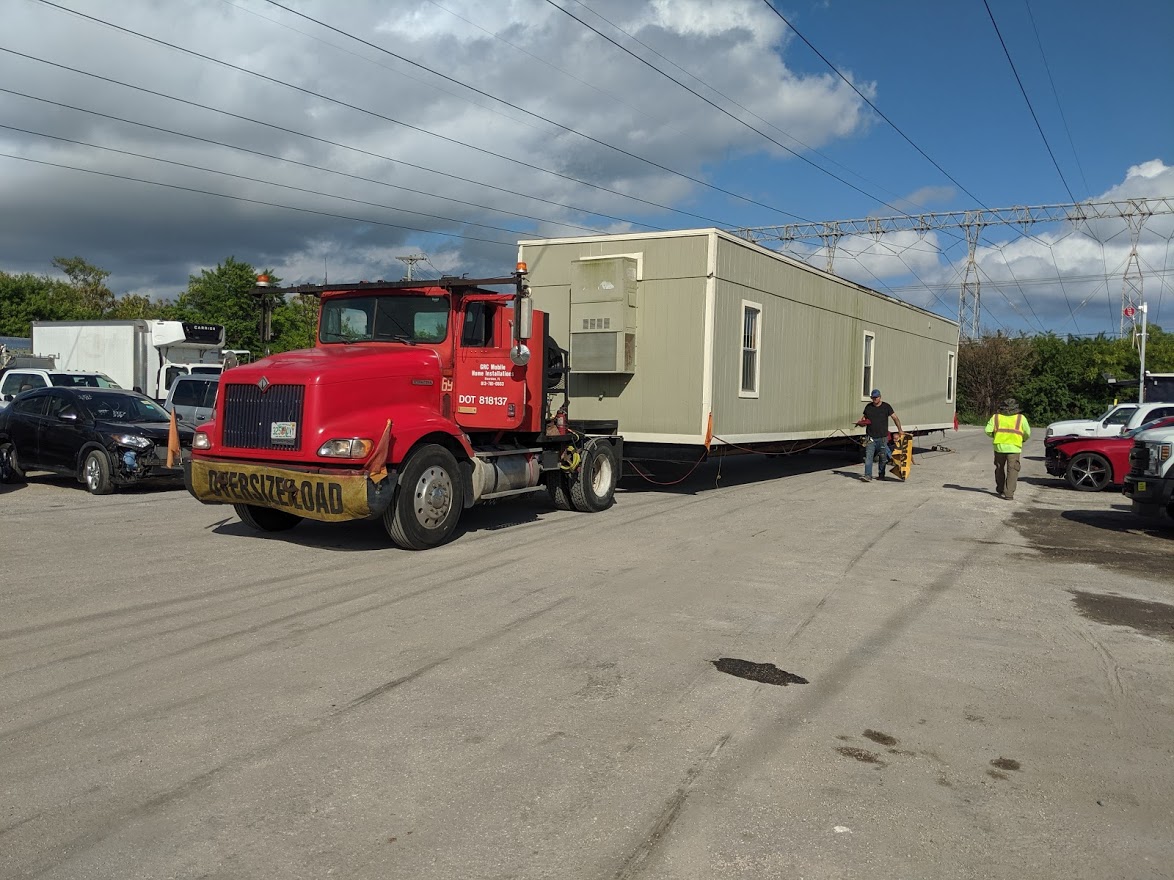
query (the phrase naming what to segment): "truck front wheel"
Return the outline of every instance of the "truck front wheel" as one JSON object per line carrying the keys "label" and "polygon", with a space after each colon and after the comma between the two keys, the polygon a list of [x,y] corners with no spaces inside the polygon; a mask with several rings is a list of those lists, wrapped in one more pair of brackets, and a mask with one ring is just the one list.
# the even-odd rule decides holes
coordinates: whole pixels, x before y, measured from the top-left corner
{"label": "truck front wheel", "polygon": [[454,532],[464,504],[463,486],[457,461],[451,452],[442,446],[431,444],[422,447],[410,457],[403,469],[395,500],[383,515],[385,528],[394,543],[403,549],[422,550],[437,546],[449,540]]}
{"label": "truck front wheel", "polygon": [[259,531],[275,532],[288,530],[296,526],[302,521],[302,517],[288,512],[254,505],[234,504],[234,509],[240,519],[247,525]]}
{"label": "truck front wheel", "polygon": [[596,440],[587,444],[584,450],[579,470],[571,479],[571,500],[576,510],[583,512],[598,512],[608,508],[613,504],[619,469],[614,447],[605,440]]}

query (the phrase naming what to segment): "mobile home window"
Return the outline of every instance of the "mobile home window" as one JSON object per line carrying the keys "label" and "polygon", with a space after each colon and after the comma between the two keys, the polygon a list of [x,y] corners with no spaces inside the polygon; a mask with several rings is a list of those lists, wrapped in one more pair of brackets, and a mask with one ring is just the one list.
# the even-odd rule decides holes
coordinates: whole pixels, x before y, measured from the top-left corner
{"label": "mobile home window", "polygon": [[759,396],[761,314],[762,308],[760,304],[742,301],[742,347],[740,397],[755,397]]}
{"label": "mobile home window", "polygon": [[947,401],[951,402],[954,400],[956,356],[952,351],[948,355],[947,382]]}
{"label": "mobile home window", "polygon": [[869,399],[874,382],[875,333],[865,332],[863,338],[863,370],[861,390],[861,400]]}

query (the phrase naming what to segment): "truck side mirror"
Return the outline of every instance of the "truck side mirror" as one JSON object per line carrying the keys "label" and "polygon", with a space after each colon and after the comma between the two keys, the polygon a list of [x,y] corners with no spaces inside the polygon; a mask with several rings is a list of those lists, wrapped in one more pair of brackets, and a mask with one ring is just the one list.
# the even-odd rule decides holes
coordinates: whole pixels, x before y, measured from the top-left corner
{"label": "truck side mirror", "polygon": [[517,321],[516,338],[519,341],[525,341],[531,338],[533,327],[533,301],[528,295],[520,298],[518,305],[516,320]]}

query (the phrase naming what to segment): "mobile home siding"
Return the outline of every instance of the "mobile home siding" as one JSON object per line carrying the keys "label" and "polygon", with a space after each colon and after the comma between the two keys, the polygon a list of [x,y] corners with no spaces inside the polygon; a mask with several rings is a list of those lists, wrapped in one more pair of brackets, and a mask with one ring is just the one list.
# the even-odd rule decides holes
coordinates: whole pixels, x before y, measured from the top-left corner
{"label": "mobile home siding", "polygon": [[[635,373],[573,375],[571,393],[574,418],[619,421],[620,432],[630,439],[670,443],[703,443],[712,411],[714,443],[822,438],[841,431],[850,435],[868,397],[863,386],[863,343],[865,331],[875,336],[873,386],[880,387],[908,429],[937,429],[952,425],[954,402],[948,396],[948,355],[957,351],[959,325],[715,229],[520,243],[519,259],[528,263],[535,304],[551,314],[551,334],[566,348],[569,340],[571,263],[584,258],[626,255],[638,258],[639,274]],[[744,304],[759,306],[757,388],[752,395],[743,392]]]}

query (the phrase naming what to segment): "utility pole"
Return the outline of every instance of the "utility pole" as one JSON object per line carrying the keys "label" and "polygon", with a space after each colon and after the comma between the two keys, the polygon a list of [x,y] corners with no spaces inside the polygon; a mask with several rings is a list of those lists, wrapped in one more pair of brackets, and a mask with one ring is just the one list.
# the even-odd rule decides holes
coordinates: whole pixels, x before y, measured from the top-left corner
{"label": "utility pole", "polygon": [[1139,403],[1145,403],[1146,353],[1147,321],[1147,315],[1148,309],[1147,304],[1143,302],[1139,305],[1138,309],[1141,313],[1140,360]]}
{"label": "utility pole", "polygon": [[414,254],[405,256],[398,256],[395,258],[407,264],[406,277],[407,282],[413,280],[413,267],[415,263],[427,260],[426,255],[420,254]]}

